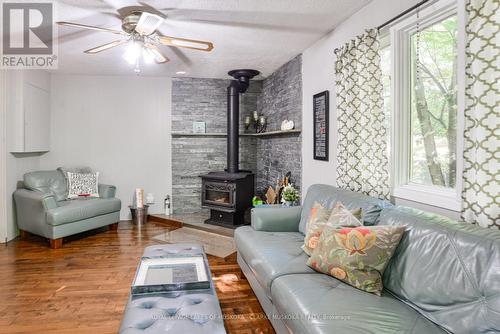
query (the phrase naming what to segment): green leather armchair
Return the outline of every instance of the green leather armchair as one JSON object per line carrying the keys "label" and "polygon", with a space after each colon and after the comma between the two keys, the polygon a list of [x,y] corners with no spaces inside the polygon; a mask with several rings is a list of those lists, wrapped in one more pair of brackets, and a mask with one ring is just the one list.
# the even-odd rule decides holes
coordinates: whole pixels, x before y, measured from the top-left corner
{"label": "green leather armchair", "polygon": [[116,228],[120,217],[121,201],[115,197],[116,186],[99,184],[99,198],[67,200],[67,182],[64,174],[60,169],[50,171],[38,171],[25,174],[23,178],[23,187],[13,193],[18,228],[19,228],[23,237],[27,232],[48,238],[50,242],[51,248],[60,248],[64,237],[111,224],[111,228]]}

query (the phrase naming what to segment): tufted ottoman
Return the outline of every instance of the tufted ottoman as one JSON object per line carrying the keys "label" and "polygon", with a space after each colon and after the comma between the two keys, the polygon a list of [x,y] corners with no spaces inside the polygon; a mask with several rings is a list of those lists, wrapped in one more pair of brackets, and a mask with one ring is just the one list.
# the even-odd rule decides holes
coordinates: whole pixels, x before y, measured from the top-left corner
{"label": "tufted ottoman", "polygon": [[[149,334],[164,333],[214,334],[225,333],[222,314],[209,271],[209,279],[211,283],[211,288],[205,291],[187,292],[175,292],[137,296],[130,296],[120,328],[119,334],[145,333]],[[168,244],[164,245],[149,246],[145,249],[144,256],[166,256],[180,253],[185,254],[204,254],[203,247],[197,244]]]}

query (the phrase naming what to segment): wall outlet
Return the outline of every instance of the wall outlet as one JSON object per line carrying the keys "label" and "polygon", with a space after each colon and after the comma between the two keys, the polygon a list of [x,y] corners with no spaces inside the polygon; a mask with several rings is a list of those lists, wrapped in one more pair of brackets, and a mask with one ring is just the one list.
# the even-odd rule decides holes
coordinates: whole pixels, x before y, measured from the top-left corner
{"label": "wall outlet", "polygon": [[146,204],[151,205],[149,204],[153,204],[155,203],[155,199],[153,194],[151,193],[147,193],[146,198]]}

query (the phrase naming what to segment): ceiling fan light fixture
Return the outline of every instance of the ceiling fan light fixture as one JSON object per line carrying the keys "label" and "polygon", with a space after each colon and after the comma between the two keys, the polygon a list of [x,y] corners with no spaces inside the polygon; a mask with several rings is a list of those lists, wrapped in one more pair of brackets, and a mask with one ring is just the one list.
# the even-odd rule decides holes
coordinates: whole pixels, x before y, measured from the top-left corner
{"label": "ceiling fan light fixture", "polygon": [[[163,35],[158,29],[167,17],[155,9],[153,14],[147,9],[154,10],[151,6],[141,3],[141,5],[121,18],[122,23],[121,30],[117,30],[82,24],[63,21],[57,22],[57,24],[70,27],[110,33],[121,35],[127,37],[122,39],[107,43],[84,51],[87,54],[96,54],[126,44],[126,48],[123,57],[129,64],[134,66],[134,71],[140,74],[141,56],[143,63],[148,64],[153,63],[160,64],[164,64],[170,61],[159,47],[161,45],[185,48],[201,51],[210,52],[214,47],[212,42],[193,39],[175,37]],[[180,71],[176,74],[187,74],[183,71]]]}
{"label": "ceiling fan light fixture", "polygon": [[152,50],[147,48],[143,48],[142,53],[143,58],[145,63],[148,64],[152,64],[155,60],[156,56]]}
{"label": "ceiling fan light fixture", "polygon": [[137,61],[141,55],[142,47],[139,42],[133,41],[128,44],[125,52],[123,56],[126,61],[130,64],[132,65],[136,64]]}

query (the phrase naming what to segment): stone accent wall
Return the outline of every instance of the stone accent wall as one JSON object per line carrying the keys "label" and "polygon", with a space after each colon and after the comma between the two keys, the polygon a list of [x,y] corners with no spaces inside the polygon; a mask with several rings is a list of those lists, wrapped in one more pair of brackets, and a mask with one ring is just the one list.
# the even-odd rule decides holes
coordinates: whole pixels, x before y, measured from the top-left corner
{"label": "stone accent wall", "polygon": [[[181,137],[173,136],[172,141],[172,196],[174,213],[186,213],[200,211],[201,197],[201,180],[198,175],[213,171],[223,170],[226,166],[227,137]],[[230,80],[187,78],[175,78],[172,83],[172,133],[191,133],[193,121],[205,121],[207,133],[226,133],[227,117],[227,99],[226,90]],[[256,146],[257,138],[247,137],[240,137],[240,168],[256,171],[257,167]],[[243,122],[244,116],[249,115],[257,108],[257,98],[260,94],[261,82],[255,82],[249,87],[248,92],[241,98],[240,112],[241,118],[240,131],[243,131]]]}
{"label": "stone accent wall", "polygon": [[[293,120],[297,129],[302,129],[302,87],[301,64],[301,54],[284,65],[262,82],[262,93],[258,103],[259,114],[264,114],[268,119],[267,131],[279,130],[283,120]],[[269,185],[275,185],[277,179],[282,177],[286,172],[291,171],[293,184],[300,189],[301,183],[301,155],[302,143],[301,136],[296,134],[290,134],[285,136],[273,137],[262,137],[257,142],[257,170],[256,193],[262,195],[267,189]]]}
{"label": "stone accent wall", "polygon": [[302,128],[302,78],[301,73],[302,59],[301,55],[298,55],[273,73],[262,82],[262,92],[258,102],[258,108],[259,114],[263,114],[268,117],[268,124],[267,131],[280,130],[281,123],[284,119],[293,120],[295,123],[295,128]]}
{"label": "stone accent wall", "polygon": [[[198,175],[213,171],[223,170],[226,166],[227,138],[213,136],[185,137],[173,136],[172,141],[172,172],[173,208],[175,213],[185,213],[201,211],[201,180]],[[251,116],[254,110],[266,116],[268,120],[267,131],[279,130],[283,119],[294,120],[296,129],[302,127],[301,111],[302,103],[301,56],[297,56],[263,81],[253,81],[246,93],[240,96],[240,133],[244,131],[243,121],[245,116]],[[190,78],[174,78],[172,84],[172,133],[191,133],[193,121],[205,121],[207,133],[226,133],[227,123],[227,99],[226,90],[230,80]],[[292,174],[292,180],[300,189],[301,179],[301,136],[296,134],[289,134],[284,136],[274,137],[240,137],[240,168],[253,171],[256,175],[256,193],[262,195],[269,185],[274,185],[278,177],[282,177],[289,170]]]}

